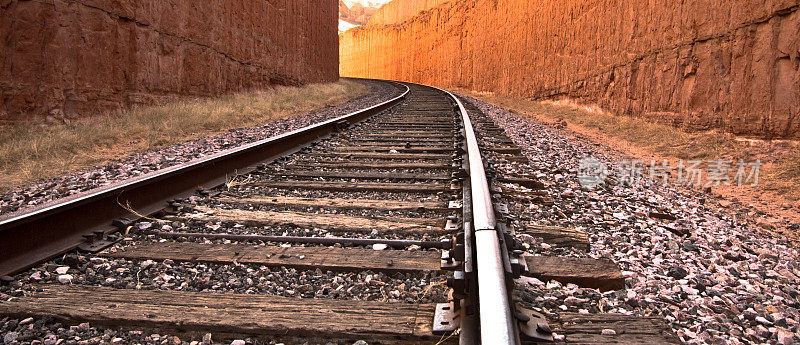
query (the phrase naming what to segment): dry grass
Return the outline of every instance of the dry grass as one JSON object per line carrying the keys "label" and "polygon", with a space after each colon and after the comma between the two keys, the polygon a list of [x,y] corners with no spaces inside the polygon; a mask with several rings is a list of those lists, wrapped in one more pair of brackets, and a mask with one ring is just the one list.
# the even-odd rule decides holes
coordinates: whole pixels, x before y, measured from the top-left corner
{"label": "dry grass", "polygon": [[236,128],[258,125],[342,103],[369,92],[367,87],[357,82],[343,80],[335,83],[316,84],[299,87],[279,87],[265,91],[228,95],[210,99],[188,99],[157,106],[138,107],[117,115],[90,118],[73,121],[69,124],[50,125],[24,124],[0,128],[0,189],[7,189],[13,186],[100,164],[131,153],[140,152]]}
{"label": "dry grass", "polygon": [[473,94],[473,96],[530,117],[553,121],[563,120],[606,137],[617,139],[649,153],[670,158],[689,160],[707,160],[724,159],[736,161],[743,159],[748,163],[758,159],[765,163],[761,170],[759,187],[796,201],[800,199],[800,190],[794,186],[800,185],[800,146],[797,142],[777,141],[756,141],[744,142],[729,134],[716,131],[689,131],[668,125],[649,122],[626,116],[616,116],[594,107],[581,106],[570,102],[542,102],[523,99],[516,99],[484,94]]}

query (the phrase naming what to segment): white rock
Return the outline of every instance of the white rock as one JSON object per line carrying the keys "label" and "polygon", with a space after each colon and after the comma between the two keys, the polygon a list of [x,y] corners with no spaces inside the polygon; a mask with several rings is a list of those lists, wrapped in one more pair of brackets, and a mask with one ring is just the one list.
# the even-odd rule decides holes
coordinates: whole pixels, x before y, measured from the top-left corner
{"label": "white rock", "polygon": [[771,326],[772,324],[772,323],[762,316],[757,316],[755,319],[755,321],[763,325],[767,326]]}
{"label": "white rock", "polygon": [[567,297],[564,301],[565,304],[569,306],[577,306],[584,303],[588,302],[588,299],[584,299],[575,297],[573,296],[569,296],[571,297]]}
{"label": "white rock", "polygon": [[63,275],[67,273],[69,269],[70,268],[66,266],[62,266],[55,269],[55,272],[60,275]]}
{"label": "white rock", "polygon": [[247,343],[243,340],[237,339],[238,340],[234,340],[229,344],[232,345],[244,345]]}
{"label": "white rock", "polygon": [[58,282],[62,284],[68,284],[72,282],[73,278],[73,276],[68,274],[62,274],[64,275],[59,275],[57,278]]}
{"label": "white rock", "polygon": [[777,332],[778,342],[779,344],[784,345],[789,345],[794,344],[793,338],[793,334],[790,332],[782,328],[778,328]]}
{"label": "white rock", "polygon": [[603,329],[601,332],[602,335],[616,335],[616,331],[612,329]]}
{"label": "white rock", "polygon": [[522,276],[519,278],[517,278],[517,281],[522,284],[527,284],[531,286],[545,286],[545,283],[538,279],[530,277]]}
{"label": "white rock", "polygon": [[552,289],[561,288],[561,284],[558,281],[552,280],[546,284],[546,288],[548,289]]}
{"label": "white rock", "polygon": [[372,245],[373,250],[380,251],[385,250],[388,246],[385,244],[379,243]]}

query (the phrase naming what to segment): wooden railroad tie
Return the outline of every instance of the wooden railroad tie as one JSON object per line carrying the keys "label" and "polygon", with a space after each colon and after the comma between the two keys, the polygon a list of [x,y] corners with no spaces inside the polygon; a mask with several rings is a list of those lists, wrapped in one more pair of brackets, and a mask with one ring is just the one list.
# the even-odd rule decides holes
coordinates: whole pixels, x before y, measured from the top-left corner
{"label": "wooden railroad tie", "polygon": [[383,179],[406,180],[451,180],[451,175],[442,173],[398,173],[394,172],[390,173],[376,172],[331,171],[309,170],[293,170],[277,171],[275,175],[291,177],[312,177],[332,178],[355,179]]}
{"label": "wooden railroad tie", "polygon": [[[656,345],[665,344],[680,344],[680,340],[663,318],[655,317],[640,317],[618,314],[594,314],[560,313],[553,319],[548,319],[548,324],[554,332],[565,335],[564,343],[569,344],[652,344]],[[613,330],[615,334],[602,334],[605,329]]]}
{"label": "wooden railroad tie", "polygon": [[556,226],[547,226],[535,225],[527,223],[522,223],[520,228],[516,228],[515,232],[519,234],[524,234],[540,238],[545,242],[556,247],[569,247],[584,251],[588,251],[590,247],[589,237],[585,232],[566,227]]}
{"label": "wooden railroad tie", "polygon": [[426,272],[439,271],[441,253],[437,251],[428,251],[388,250],[378,251],[362,248],[306,247],[291,247],[237,244],[228,244],[224,245],[189,242],[163,242],[134,245],[118,250],[111,249],[99,254],[104,257],[144,260],[164,260],[168,259],[179,262],[203,262],[225,264],[253,264],[274,267],[280,266],[301,269],[319,269],[335,271],[363,271],[368,270],[378,272]]}
{"label": "wooden railroad tie", "polygon": [[346,153],[342,152],[338,153],[311,152],[304,157],[315,158],[326,158],[349,159],[361,158],[372,159],[395,159],[418,160],[451,160],[452,156],[448,154],[418,153],[393,153],[385,152],[381,153],[371,152],[354,152]]}
{"label": "wooden railroad tie", "polygon": [[371,209],[385,211],[407,210],[422,211],[446,211],[451,210],[445,202],[425,201],[409,201],[387,200],[361,199],[329,198],[296,197],[276,196],[261,196],[249,197],[230,195],[224,195],[217,198],[216,200],[227,203],[236,204],[252,204],[272,206],[315,207],[342,209]]}
{"label": "wooden railroad tie", "polygon": [[[183,261],[202,261],[220,263],[249,263],[276,266],[298,267],[311,269],[319,267],[333,270],[422,271],[432,271],[439,270],[441,266],[441,254],[435,251],[411,251],[397,250],[375,251],[370,249],[352,248],[306,247],[257,246],[244,244],[230,245],[200,244],[191,242],[179,243],[164,242],[130,247],[120,251],[103,253],[103,256],[118,257],[134,259],[147,259]],[[571,283],[587,288],[596,288],[603,291],[625,289],[624,277],[616,264],[606,259],[576,258],[537,256],[525,256],[528,271],[523,271],[522,275],[536,278],[543,281],[555,280],[564,284]]]}
{"label": "wooden railroad tie", "polygon": [[277,181],[273,182],[256,182],[247,185],[271,188],[290,189],[304,189],[315,190],[338,191],[364,191],[387,192],[428,193],[435,194],[437,193],[451,191],[450,184],[440,183],[384,183],[362,182],[342,182],[320,181]]}
{"label": "wooden railroad tie", "polygon": [[42,285],[30,296],[17,298],[12,301],[0,301],[0,314],[18,317],[36,316],[41,317],[48,316],[66,324],[85,322],[95,325],[114,327],[135,325],[142,328],[186,334],[202,334],[212,329],[215,336],[232,338],[242,334],[320,339],[329,338],[355,340],[367,338],[374,339],[417,341],[433,341],[442,338],[432,334],[432,324],[435,308],[434,304],[412,304],[396,302],[294,298],[248,294],[122,289],[92,287]]}
{"label": "wooden railroad tie", "polygon": [[[411,304],[405,303],[282,297],[261,295],[159,290],[143,290],[54,285],[38,285],[31,295],[0,302],[0,314],[15,317],[50,317],[69,325],[87,322],[91,324],[112,327],[128,327],[132,325],[149,329],[166,330],[180,334],[202,334],[213,328],[216,337],[233,338],[241,334],[319,339],[323,337],[350,340],[367,338],[384,339],[392,343],[403,343],[440,340],[442,336],[433,336],[432,326],[435,304]],[[552,330],[565,336],[564,344],[679,344],[679,339],[662,319],[615,314],[593,314],[559,313],[547,321]],[[607,329],[614,330],[614,334],[603,334]]]}
{"label": "wooden railroad tie", "polygon": [[196,213],[178,217],[167,217],[171,219],[182,220],[233,222],[248,225],[292,225],[310,228],[323,228],[333,232],[345,232],[349,231],[364,232],[370,232],[374,230],[384,233],[389,232],[431,234],[443,234],[451,232],[444,229],[446,220],[388,217],[360,217],[337,214],[323,214],[280,211],[258,211],[235,209],[212,208],[205,206],[194,206]]}
{"label": "wooden railroad tie", "polygon": [[406,163],[386,162],[367,162],[369,161],[360,162],[351,160],[342,162],[330,161],[296,161],[286,166],[287,169],[292,168],[303,168],[307,169],[324,167],[326,168],[349,169],[355,169],[359,170],[370,169],[415,169],[438,170],[447,170],[452,169],[451,165],[435,163],[424,163],[410,162]]}
{"label": "wooden railroad tie", "polygon": [[414,146],[410,147],[402,146],[344,146],[332,147],[325,149],[328,151],[345,153],[343,154],[358,152],[384,152],[395,151],[401,153],[438,153],[455,151],[452,146]]}
{"label": "wooden railroad tie", "polygon": [[604,291],[608,291],[625,289],[625,279],[617,264],[610,260],[604,259],[560,257],[542,256],[524,256],[529,271],[523,273],[523,275],[533,277],[543,281],[555,280],[565,284],[572,283],[584,288],[594,288]]}

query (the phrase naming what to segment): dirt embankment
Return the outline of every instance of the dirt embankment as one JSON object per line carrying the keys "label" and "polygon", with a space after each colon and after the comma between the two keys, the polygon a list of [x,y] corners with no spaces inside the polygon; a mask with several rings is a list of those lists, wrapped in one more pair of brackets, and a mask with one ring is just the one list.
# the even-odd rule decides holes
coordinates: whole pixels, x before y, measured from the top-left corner
{"label": "dirt embankment", "polygon": [[254,1],[243,0],[202,2],[188,0],[168,1],[146,0],[142,1],[72,0],[38,1],[4,0],[0,5],[0,122],[50,118],[73,118],[184,95],[211,96],[273,85],[298,85],[311,82],[328,82],[338,80],[337,9],[335,0],[307,2],[290,0]]}
{"label": "dirt embankment", "polygon": [[595,103],[612,112],[676,124],[692,129],[720,128],[736,134],[769,137],[800,137],[800,6],[796,0],[714,0],[679,2],[660,0],[647,2],[584,0],[579,1],[465,0],[448,2],[408,18],[405,11],[388,11],[366,26],[349,31],[340,38],[340,75],[402,80],[479,91],[489,91],[508,96],[538,99],[575,99],[583,103]]}

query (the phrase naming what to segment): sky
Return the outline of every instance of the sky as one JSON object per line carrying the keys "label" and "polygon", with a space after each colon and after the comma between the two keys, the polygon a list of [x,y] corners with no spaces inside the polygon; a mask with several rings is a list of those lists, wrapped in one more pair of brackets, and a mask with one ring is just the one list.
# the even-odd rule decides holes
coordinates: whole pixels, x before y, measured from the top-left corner
{"label": "sky", "polygon": [[341,33],[351,28],[358,26],[350,23],[343,20],[339,19],[338,29],[339,33]]}
{"label": "sky", "polygon": [[352,7],[353,4],[358,3],[362,4],[366,7],[378,7],[391,1],[392,0],[343,0],[348,7]]}

